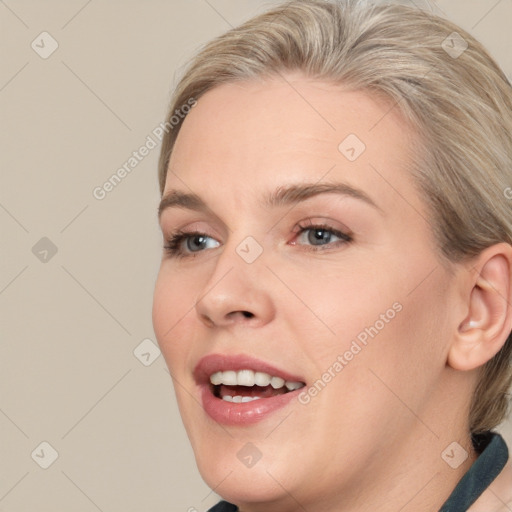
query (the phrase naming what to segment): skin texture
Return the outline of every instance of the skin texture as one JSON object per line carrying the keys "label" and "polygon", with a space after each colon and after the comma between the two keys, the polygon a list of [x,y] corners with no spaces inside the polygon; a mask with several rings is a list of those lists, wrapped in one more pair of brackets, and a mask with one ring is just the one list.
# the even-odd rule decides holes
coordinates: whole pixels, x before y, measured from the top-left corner
{"label": "skin texture", "polygon": [[[295,72],[284,77],[219,86],[202,96],[183,124],[170,161],[164,195],[171,189],[197,193],[208,203],[210,214],[175,208],[164,210],[159,221],[165,238],[177,229],[203,232],[209,237],[199,250],[193,240],[181,244],[189,256],[178,260],[164,253],[154,293],[153,327],[172,377],[180,410],[203,479],[223,498],[240,506],[241,512],[314,510],[318,512],[371,511],[431,512],[438,510],[475,459],[467,426],[469,401],[481,366],[500,349],[512,327],[510,284],[512,247],[502,243],[487,249],[479,257],[448,272],[435,250],[428,214],[406,170],[413,132],[388,104],[360,92],[350,92],[333,85],[307,79]],[[253,426],[220,426],[204,413],[192,370],[201,357],[210,353],[251,355],[302,377],[309,387],[323,375],[366,327],[370,327],[397,302],[403,307],[306,406],[295,400]],[[293,207],[266,209],[257,201],[261,194],[294,182],[344,182],[367,192],[381,211],[356,198],[322,193]],[[297,234],[296,227],[304,222],[329,224],[334,230],[351,231],[354,241],[340,245],[334,233],[324,242],[315,241],[312,230]],[[356,134],[367,148],[355,161],[349,161],[337,147],[350,134]],[[250,265],[240,257],[235,248],[250,235],[263,247],[263,253]],[[467,450],[469,458],[454,470],[440,456],[454,440]],[[241,463],[236,453],[249,441],[261,451],[261,459],[250,469]]]}

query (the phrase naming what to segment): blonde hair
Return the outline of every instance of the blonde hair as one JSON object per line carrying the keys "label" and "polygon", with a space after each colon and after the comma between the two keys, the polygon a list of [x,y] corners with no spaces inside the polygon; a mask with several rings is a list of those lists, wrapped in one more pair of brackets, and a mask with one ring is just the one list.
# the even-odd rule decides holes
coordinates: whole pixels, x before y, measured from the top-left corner
{"label": "blonde hair", "polygon": [[[512,183],[512,88],[503,72],[481,44],[458,26],[428,12],[398,4],[374,4],[362,1],[292,0],[260,15],[218,37],[203,47],[191,62],[176,88],[167,119],[193,98],[197,100],[208,91],[223,83],[275,76],[284,71],[300,71],[309,77],[341,84],[350,88],[385,97],[418,130],[421,147],[410,170],[429,211],[439,253],[445,262],[464,262],[487,247],[500,242],[512,243],[512,204],[506,193]],[[469,427],[472,434],[495,428],[507,417],[509,403],[508,392],[512,383],[512,333],[498,354],[484,365],[470,405]],[[163,195],[169,159],[183,118],[164,135],[159,162],[159,186]]]}

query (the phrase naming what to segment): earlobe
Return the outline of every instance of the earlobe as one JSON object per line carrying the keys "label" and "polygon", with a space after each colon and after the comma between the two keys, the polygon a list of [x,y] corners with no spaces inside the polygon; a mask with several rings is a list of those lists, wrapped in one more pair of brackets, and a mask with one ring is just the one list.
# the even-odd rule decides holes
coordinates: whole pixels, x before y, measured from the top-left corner
{"label": "earlobe", "polygon": [[466,283],[469,291],[467,295],[467,315],[460,323],[457,330],[454,334],[448,355],[447,364],[453,368],[459,370],[466,371],[478,368],[494,357],[504,345],[512,329],[512,245],[504,243],[500,243],[486,249],[477,257],[471,268],[471,276]]}

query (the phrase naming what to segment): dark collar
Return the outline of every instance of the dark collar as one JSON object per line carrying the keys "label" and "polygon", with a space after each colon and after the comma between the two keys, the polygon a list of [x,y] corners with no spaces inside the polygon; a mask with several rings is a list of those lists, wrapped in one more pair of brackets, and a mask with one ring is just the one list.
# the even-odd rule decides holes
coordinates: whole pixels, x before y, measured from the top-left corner
{"label": "dark collar", "polygon": [[509,454],[507,446],[502,436],[498,433],[489,431],[479,434],[473,434],[472,439],[473,445],[479,456],[470,468],[461,479],[450,496],[438,512],[466,512],[469,507],[477,500],[499,474],[505,466],[509,458]]}
{"label": "dark collar", "polygon": [[[500,434],[492,431],[488,431],[481,434],[472,434],[472,442],[474,447],[479,456],[470,468],[461,479],[448,499],[438,512],[465,512],[470,507],[492,482],[498,475],[506,465],[509,455],[508,449],[504,440]],[[209,510],[209,512],[237,512],[239,508],[227,502],[222,501]]]}

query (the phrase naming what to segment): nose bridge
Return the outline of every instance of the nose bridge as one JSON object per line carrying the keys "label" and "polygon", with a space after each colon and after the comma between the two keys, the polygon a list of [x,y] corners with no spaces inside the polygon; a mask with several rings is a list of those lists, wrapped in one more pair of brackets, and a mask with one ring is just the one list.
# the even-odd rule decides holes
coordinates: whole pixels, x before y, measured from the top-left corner
{"label": "nose bridge", "polygon": [[243,276],[250,281],[252,277],[264,273],[264,262],[267,256],[265,247],[266,243],[265,237],[267,236],[263,230],[264,226],[258,227],[259,223],[246,223],[240,222],[234,223],[234,227],[229,231],[221,253],[217,258],[216,264],[210,280],[216,281],[219,275],[224,275],[229,268],[229,274],[236,273],[241,277]]}
{"label": "nose bridge", "polygon": [[204,284],[196,303],[196,309],[199,316],[217,324],[222,324],[233,317],[233,313],[238,312],[245,318],[256,316],[263,318],[268,312],[270,307],[270,298],[268,292],[264,287],[265,280],[264,275],[268,271],[264,264],[264,253],[263,244],[250,235],[244,237],[236,236],[236,232],[230,232],[230,239],[224,246],[220,255],[216,256],[217,259],[208,280]]}

